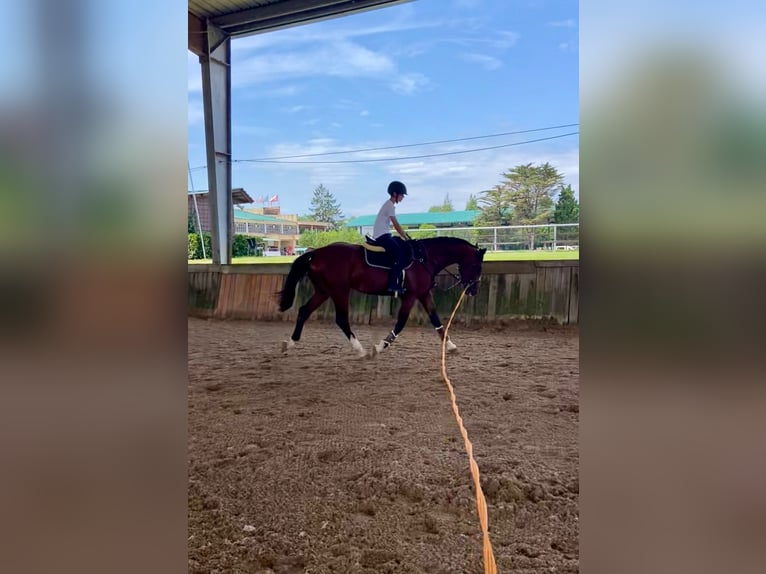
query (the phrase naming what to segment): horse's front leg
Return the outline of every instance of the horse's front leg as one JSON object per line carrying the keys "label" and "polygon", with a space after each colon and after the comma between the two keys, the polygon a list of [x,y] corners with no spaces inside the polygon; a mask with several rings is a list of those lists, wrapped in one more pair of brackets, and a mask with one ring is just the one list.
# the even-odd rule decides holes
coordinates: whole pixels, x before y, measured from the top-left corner
{"label": "horse's front leg", "polygon": [[380,353],[390,346],[394,342],[405,326],[412,308],[416,299],[412,296],[406,295],[402,300],[396,323],[393,330],[383,339],[373,347],[376,353]]}
{"label": "horse's front leg", "polygon": [[[431,322],[443,342],[445,335],[445,329],[441,322],[434,305],[431,293],[430,291],[420,298],[420,301],[424,308]],[[447,336],[446,347],[446,351],[453,351],[457,349],[457,346]]]}

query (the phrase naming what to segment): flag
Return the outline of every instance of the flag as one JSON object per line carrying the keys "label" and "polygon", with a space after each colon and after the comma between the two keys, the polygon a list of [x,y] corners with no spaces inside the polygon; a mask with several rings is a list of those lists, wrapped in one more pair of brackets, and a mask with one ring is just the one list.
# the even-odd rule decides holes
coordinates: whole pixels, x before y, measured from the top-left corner
{"label": "flag", "polygon": [[258,196],[254,201],[254,203],[264,203],[264,198],[261,194],[261,196]]}
{"label": "flag", "polygon": [[269,200],[270,203],[277,202],[278,200],[278,195],[273,195]]}

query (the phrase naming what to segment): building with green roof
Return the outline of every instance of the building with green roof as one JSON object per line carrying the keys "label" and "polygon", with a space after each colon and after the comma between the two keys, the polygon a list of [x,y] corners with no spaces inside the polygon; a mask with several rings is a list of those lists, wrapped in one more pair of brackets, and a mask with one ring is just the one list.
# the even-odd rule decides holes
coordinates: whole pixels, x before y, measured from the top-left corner
{"label": "building with green roof", "polygon": [[[232,204],[237,207],[232,210],[235,234],[247,235],[260,238],[268,245],[280,252],[284,250],[291,251],[295,249],[301,232],[306,231],[323,231],[329,228],[331,224],[315,221],[299,221],[297,215],[287,214],[282,214],[280,207],[276,206],[248,208],[243,206],[255,204],[253,198],[242,188],[234,188],[232,192]],[[188,193],[188,215],[192,218],[195,228],[201,228],[203,232],[210,233],[212,220],[208,190],[195,191],[191,189]]]}
{"label": "building with green roof", "polygon": [[[464,210],[460,211],[440,212],[405,213],[397,214],[397,219],[402,227],[406,229],[416,229],[423,225],[432,225],[437,228],[456,227],[469,227],[473,225],[473,221],[479,216],[481,212],[477,210]],[[351,219],[345,223],[346,227],[355,228],[362,234],[371,233],[374,225],[376,215],[363,215]]]}
{"label": "building with green roof", "polygon": [[301,232],[306,231],[325,231],[330,224],[313,221],[298,221],[297,215],[288,215],[280,214],[279,208],[271,208],[272,214],[267,214],[253,210],[238,209],[234,210],[234,223],[235,233],[260,236],[271,246],[276,246],[280,252],[285,248],[290,252],[295,249]]}

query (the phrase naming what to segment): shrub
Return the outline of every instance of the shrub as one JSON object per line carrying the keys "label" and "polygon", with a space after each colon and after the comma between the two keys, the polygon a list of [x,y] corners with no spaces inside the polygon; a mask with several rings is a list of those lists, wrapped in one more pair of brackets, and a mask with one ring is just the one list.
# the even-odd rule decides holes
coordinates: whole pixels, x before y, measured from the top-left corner
{"label": "shrub", "polygon": [[345,228],[329,231],[306,231],[301,233],[297,246],[316,249],[336,242],[344,242],[358,244],[363,243],[364,239],[355,229]]}
{"label": "shrub", "polygon": [[[202,245],[198,234],[194,233],[188,233],[188,259],[203,259]],[[211,238],[210,234],[206,233],[203,236],[205,248],[205,254],[209,259],[212,253],[211,244]]]}
{"label": "shrub", "polygon": [[190,260],[197,259],[197,252],[199,249],[199,236],[195,233],[188,233],[188,259]]}
{"label": "shrub", "polygon": [[250,255],[250,248],[248,242],[249,236],[242,234],[235,234],[233,238],[232,249],[232,257],[240,257]]}

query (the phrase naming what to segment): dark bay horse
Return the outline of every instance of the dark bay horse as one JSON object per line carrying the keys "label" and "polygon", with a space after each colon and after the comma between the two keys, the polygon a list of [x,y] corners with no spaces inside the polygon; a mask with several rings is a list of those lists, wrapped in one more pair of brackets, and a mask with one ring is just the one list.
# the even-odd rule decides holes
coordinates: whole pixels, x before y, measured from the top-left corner
{"label": "dark bay horse", "polygon": [[[364,349],[350,328],[348,314],[350,293],[352,289],[369,294],[388,295],[388,270],[368,266],[365,261],[364,246],[345,243],[334,243],[302,255],[293,262],[280,295],[279,310],[284,312],[293,306],[297,284],[306,273],[314,287],[314,294],[299,310],[295,328],[291,338],[283,343],[283,350],[293,347],[300,339],[305,322],[316,309],[329,298],[333,300],[336,311],[336,322],[360,357],[366,355]],[[396,324],[391,332],[375,346],[375,352],[381,352],[391,345],[403,329],[415,302],[420,301],[428,315],[432,324],[443,340],[445,331],[436,312],[431,292],[436,274],[451,264],[458,264],[460,284],[465,288],[468,295],[477,295],[485,250],[459,238],[438,237],[406,242],[412,247],[415,258],[405,275],[405,293],[401,298],[401,304]],[[448,338],[447,347],[452,352],[456,347]]]}

